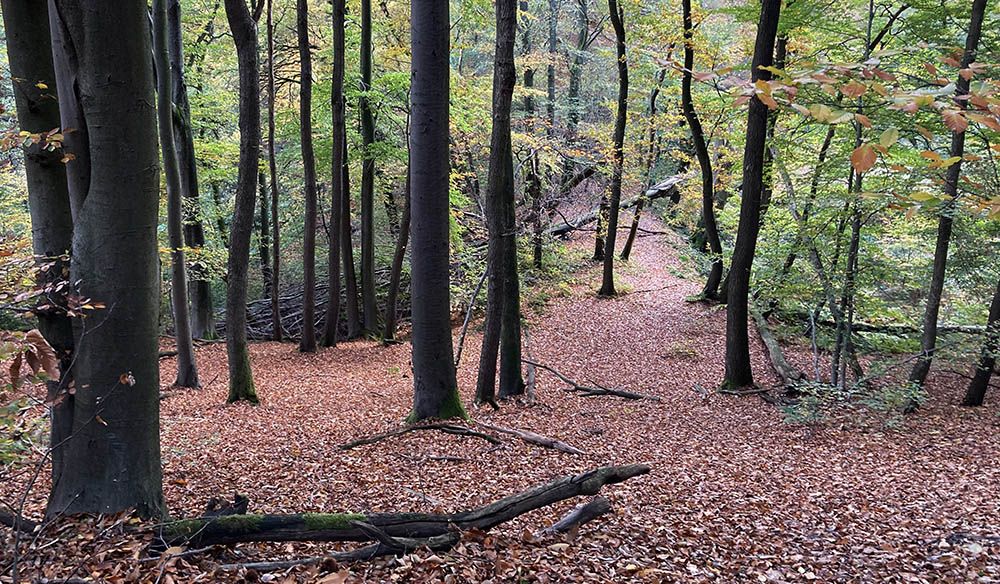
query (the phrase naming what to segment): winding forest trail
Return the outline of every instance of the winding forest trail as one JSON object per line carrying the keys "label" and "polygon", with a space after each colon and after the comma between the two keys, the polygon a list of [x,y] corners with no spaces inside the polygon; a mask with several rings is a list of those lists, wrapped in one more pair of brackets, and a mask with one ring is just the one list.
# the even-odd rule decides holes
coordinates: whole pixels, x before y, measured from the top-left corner
{"label": "winding forest trail", "polygon": [[[262,343],[251,348],[261,406],[225,406],[225,351],[221,344],[197,350],[205,390],[171,391],[161,405],[165,495],[174,515],[200,514],[208,497],[247,493],[254,512],[331,511],[432,511],[470,508],[560,475],[609,464],[648,463],[653,473],[604,490],[616,513],[585,526],[567,548],[554,538],[526,542],[523,534],[547,526],[576,502],[531,513],[494,531],[495,538],[469,540],[452,553],[353,565],[350,573],[361,581],[433,581],[452,573],[460,581],[647,581],[1000,582],[1000,538],[1000,514],[1000,436],[996,406],[974,410],[955,407],[963,384],[937,376],[929,403],[897,430],[827,427],[811,430],[784,424],[781,411],[755,396],[740,398],[713,393],[721,377],[725,313],[716,308],[684,300],[699,291],[700,282],[677,276],[681,264],[669,235],[639,237],[630,262],[618,268],[621,297],[597,299],[598,266],[581,272],[571,293],[529,317],[530,355],[575,379],[658,395],[659,403],[567,394],[556,377],[540,370],[534,405],[505,404],[501,411],[472,410],[473,417],[558,438],[587,452],[577,457],[507,439],[500,449],[480,440],[433,433],[414,433],[344,452],[337,444],[398,425],[410,409],[411,391],[407,344],[386,348],[361,340],[304,356],[291,344]],[[217,562],[319,555],[330,546],[296,543],[288,546],[246,545],[215,553]],[[470,333],[458,374],[464,399],[471,403],[480,338]],[[759,345],[753,349],[759,382],[774,381]],[[48,485],[38,485],[31,510],[39,510]],[[646,229],[664,229],[656,220],[645,219]],[[580,234],[580,254],[591,239]],[[164,373],[172,370],[173,360],[163,360]]]}

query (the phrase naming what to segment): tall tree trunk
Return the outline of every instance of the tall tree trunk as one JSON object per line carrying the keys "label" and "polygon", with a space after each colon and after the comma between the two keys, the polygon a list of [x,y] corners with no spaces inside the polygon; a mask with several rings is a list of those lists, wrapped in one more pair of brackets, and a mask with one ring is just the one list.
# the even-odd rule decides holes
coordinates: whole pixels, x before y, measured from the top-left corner
{"label": "tall tree trunk", "polygon": [[616,0],[609,0],[610,19],[615,32],[617,61],[619,82],[618,105],[613,141],[613,152],[612,171],[604,259],[602,284],[599,294],[603,296],[615,296],[614,273],[615,246],[618,224],[624,157],[623,147],[626,127],[628,103],[628,69],[624,23],[624,10]]}
{"label": "tall tree trunk", "polygon": [[260,207],[258,229],[258,258],[263,284],[263,296],[268,299],[272,296],[273,278],[270,249],[270,235],[271,231],[269,213],[270,202],[271,198],[269,194],[267,176],[264,170],[259,170],[258,175],[258,180],[260,200]]}
{"label": "tall tree trunk", "polygon": [[[53,65],[47,4],[36,0],[1,0],[0,4],[6,35],[6,46],[20,130],[36,133],[46,132],[61,127],[56,77]],[[72,245],[73,227],[67,184],[66,166],[61,162],[62,152],[46,150],[37,140],[25,149],[24,158],[32,232],[33,253],[47,262],[54,261],[53,267],[39,275],[39,284],[44,285],[64,279],[63,272]],[[39,330],[55,351],[60,363],[60,380],[47,382],[47,401],[50,409],[52,457],[52,482],[57,484],[63,468],[64,450],[60,445],[71,434],[73,423],[74,396],[68,392],[72,380],[70,367],[73,351],[72,321],[61,311],[38,311]],[[43,90],[37,83],[48,85]]]}
{"label": "tall tree trunk", "polygon": [[226,333],[229,376],[229,389],[228,402],[245,401],[257,404],[258,400],[254,386],[247,341],[246,318],[247,291],[250,242],[254,219],[257,173],[260,154],[261,131],[260,118],[259,63],[256,23],[244,0],[225,0],[225,9],[236,48],[239,73],[239,108],[240,152],[233,218],[230,226],[226,311]]}
{"label": "tall tree trunk", "polygon": [[268,161],[271,189],[271,201],[272,233],[271,237],[272,285],[270,292],[272,319],[272,340],[280,342],[283,338],[279,298],[280,276],[280,224],[278,215],[279,201],[279,187],[277,177],[277,168],[275,148],[275,92],[273,0],[267,0],[267,52],[268,60],[267,71],[268,93],[268,137],[267,141]]}
{"label": "tall tree trunk", "polygon": [[345,162],[342,168],[342,176],[343,188],[341,200],[341,241],[346,301],[345,307],[347,326],[347,338],[352,339],[362,335],[362,327],[358,299],[358,292],[357,273],[354,258],[352,218],[351,211],[350,182],[349,168],[347,157],[346,133],[345,132],[344,158]]}
{"label": "tall tree trunk", "polygon": [[61,127],[77,129],[72,145],[64,152],[76,155],[66,166],[74,217],[70,280],[79,283],[79,293],[107,306],[74,323],[73,381],[75,385],[71,431],[64,441],[61,468],[52,486],[46,514],[113,513],[133,508],[146,517],[164,515],[159,439],[158,325],[160,286],[157,237],[159,186],[154,87],[146,2],[84,3],[74,0],[52,0],[49,5],[55,67],[63,116]]}
{"label": "tall tree trunk", "polygon": [[409,238],[411,217],[410,212],[410,182],[408,177],[407,179],[404,206],[400,222],[398,235],[390,271],[390,278],[384,317],[385,326],[383,334],[383,343],[389,343],[395,340],[395,334],[397,322],[398,298],[401,282],[402,270]]}
{"label": "tall tree trunk", "polygon": [[[523,391],[523,383],[520,378],[520,322],[517,279],[516,250],[516,226],[514,220],[514,187],[511,133],[511,117],[512,97],[515,80],[514,51],[517,8],[517,0],[500,0],[495,2],[496,32],[494,63],[491,144],[486,198],[487,220],[489,230],[487,302],[486,319],[477,382],[477,402],[496,405],[496,379],[498,350],[501,358],[500,396],[515,395]],[[530,28],[525,29],[525,46],[530,51]],[[533,73],[525,70],[525,85],[531,86]],[[533,103],[526,97],[526,110],[533,112]],[[515,357],[519,360],[512,368],[510,360]],[[522,11],[527,8],[527,2],[521,2]]]}
{"label": "tall tree trunk", "polygon": [[722,247],[715,214],[714,176],[710,157],[703,129],[693,103],[692,87],[694,60],[694,48],[691,0],[683,0],[684,52],[684,70],[682,80],[682,109],[691,132],[694,149],[701,170],[702,182],[702,222],[706,240],[712,257],[711,268],[701,295],[707,299],[718,299],[723,270]]}
{"label": "tall tree trunk", "polygon": [[449,60],[450,28],[448,0],[412,0],[411,5],[411,117],[416,126],[410,137],[411,163],[411,233],[412,363],[414,386],[414,407],[410,419],[445,418],[465,415],[457,389],[450,322],[449,237],[449,88],[450,66]]}
{"label": "tall tree trunk", "polygon": [[331,146],[331,197],[330,218],[327,225],[328,247],[328,299],[324,321],[323,345],[327,347],[336,346],[339,324],[341,275],[340,262],[343,200],[346,195],[343,175],[346,164],[346,126],[344,96],[343,92],[345,57],[345,0],[332,0],[333,67],[331,82],[332,141]]}
{"label": "tall tree trunk", "polygon": [[374,142],[375,126],[367,92],[372,89],[372,43],[371,0],[361,0],[360,88],[362,92],[359,101],[359,109],[361,124],[362,152],[362,174],[360,191],[361,203],[361,287],[363,322],[363,329],[366,334],[372,334],[377,328],[377,314],[375,280],[374,237],[374,155],[372,146]]}
{"label": "tall tree trunk", "polygon": [[[205,239],[190,110],[185,77],[180,0],[168,0],[167,9],[168,42],[172,87],[174,148],[177,154],[181,180],[181,191],[184,198],[183,213],[183,226],[185,246],[193,251],[194,258],[200,258]],[[197,259],[188,266],[191,333],[194,338],[215,338],[215,316],[209,276],[205,263],[201,259]]]}
{"label": "tall tree trunk", "polygon": [[577,6],[577,22],[578,28],[577,39],[569,70],[569,81],[567,97],[568,104],[567,121],[568,139],[571,140],[575,137],[575,133],[580,120],[580,95],[582,80],[583,66],[585,62],[585,53],[590,43],[590,38],[588,4],[589,0],[576,0]]}
{"label": "tall tree trunk", "polygon": [[1000,351],[1000,282],[999,280],[992,300],[989,312],[989,316],[981,353],[972,379],[967,389],[962,405],[967,406],[982,406],[996,362],[997,356]]}
{"label": "tall tree trunk", "polygon": [[[933,270],[925,310],[921,343],[921,357],[914,366],[909,377],[911,382],[922,386],[929,372],[936,345],[937,324],[944,284],[948,251],[953,224],[954,201],[957,194],[964,152],[965,132],[953,132],[949,157],[959,160],[948,168],[943,191],[949,200],[942,208],[939,215],[938,228],[933,264]],[[987,0],[973,0],[971,19],[961,64],[962,69],[967,68],[975,59],[981,34]],[[971,82],[960,75],[956,83],[956,96],[968,96]],[[956,107],[966,109],[966,100],[956,100]]]}
{"label": "tall tree trunk", "polygon": [[303,274],[304,286],[302,315],[303,327],[299,347],[300,352],[316,352],[315,317],[315,291],[316,285],[315,262],[315,245],[317,225],[317,184],[312,132],[311,102],[312,96],[312,70],[308,23],[309,4],[307,0],[297,0],[297,32],[300,67],[300,138],[304,177],[305,217],[303,244]]}
{"label": "tall tree trunk", "polygon": [[[750,100],[747,125],[743,165],[742,196],[740,218],[728,281],[727,298],[727,326],[724,386],[735,388],[754,385],[750,359],[748,328],[749,284],[760,224],[760,207],[763,184],[763,162],[767,129],[768,107],[754,95]],[[753,81],[771,79],[770,73],[762,68],[771,66],[782,0],[762,0],[758,29],[751,69]]]}
{"label": "tall tree trunk", "polygon": [[548,37],[548,61],[546,69],[547,87],[547,99],[546,108],[548,125],[547,126],[547,134],[551,139],[555,134],[555,94],[556,86],[555,65],[558,46],[558,23],[560,4],[560,0],[549,0]]}
{"label": "tall tree trunk", "polygon": [[[763,183],[761,198],[761,221],[763,222],[770,204],[773,192],[774,179],[773,174],[773,156],[770,148],[765,148],[764,157]],[[773,66],[777,69],[785,69],[787,52],[788,38],[786,33],[777,36]],[[777,125],[779,110],[768,111],[767,136],[766,140],[769,145],[773,140]]]}
{"label": "tall tree trunk", "polygon": [[[656,77],[656,83],[650,93],[648,111],[649,115],[647,137],[646,182],[647,187],[653,185],[653,172],[657,160],[656,127],[657,100],[666,70],[661,68]],[[620,257],[623,261],[628,261],[635,240],[637,236],[641,215],[646,202],[645,193],[642,193],[634,208],[632,224]]]}
{"label": "tall tree trunk", "polygon": [[170,59],[168,45],[168,33],[166,0],[153,0],[153,54],[156,71],[157,97],[157,114],[162,167],[164,171],[167,194],[167,223],[171,262],[171,299],[177,360],[177,371],[174,386],[193,388],[200,387],[194,355],[187,294],[188,290],[184,247],[182,207],[183,197],[180,173],[175,147]]}

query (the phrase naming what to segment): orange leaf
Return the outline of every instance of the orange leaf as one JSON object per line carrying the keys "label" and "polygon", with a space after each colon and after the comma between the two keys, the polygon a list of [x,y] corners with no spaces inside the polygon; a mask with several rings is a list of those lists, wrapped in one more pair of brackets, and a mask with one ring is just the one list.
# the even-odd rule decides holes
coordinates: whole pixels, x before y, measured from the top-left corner
{"label": "orange leaf", "polygon": [[864,173],[868,171],[874,166],[878,159],[878,155],[874,148],[868,144],[863,144],[853,151],[850,158],[852,166],[859,173]]}

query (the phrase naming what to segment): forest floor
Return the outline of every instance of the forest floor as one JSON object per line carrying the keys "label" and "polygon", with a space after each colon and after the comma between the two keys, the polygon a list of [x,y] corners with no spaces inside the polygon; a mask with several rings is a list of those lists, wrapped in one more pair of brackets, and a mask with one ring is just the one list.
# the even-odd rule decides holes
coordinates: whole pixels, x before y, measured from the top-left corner
{"label": "forest floor", "polygon": [[[739,397],[715,394],[723,369],[725,313],[717,308],[684,300],[700,291],[700,280],[683,277],[673,235],[639,237],[631,261],[618,267],[619,298],[597,299],[598,267],[580,272],[570,293],[528,317],[531,357],[573,378],[660,396],[661,402],[580,396],[563,391],[564,383],[540,369],[535,403],[469,411],[474,418],[557,438],[585,451],[584,455],[564,454],[507,438],[500,449],[478,439],[426,432],[412,433],[348,451],[337,450],[340,443],[398,426],[410,410],[412,393],[407,344],[385,348],[371,341],[350,342],[310,355],[299,354],[293,344],[260,343],[251,348],[260,406],[226,405],[225,347],[203,346],[197,354],[204,390],[170,390],[161,407],[165,496],[173,516],[199,515],[209,497],[248,494],[251,512],[348,511],[452,511],[475,507],[559,476],[611,464],[646,463],[652,473],[603,489],[615,512],[586,525],[569,541],[559,536],[525,537],[552,523],[579,500],[532,512],[443,554],[419,553],[344,566],[328,565],[267,574],[213,573],[214,564],[320,555],[335,548],[329,544],[245,544],[171,561],[168,566],[135,561],[146,553],[121,542],[101,555],[89,541],[74,544],[91,555],[24,558],[21,573],[108,577],[115,574],[165,582],[274,581],[627,582],[1000,582],[1000,423],[996,403],[975,410],[956,407],[965,383],[959,378],[932,377],[929,401],[898,428],[832,423],[810,428],[785,424],[782,411],[756,396]],[[467,340],[458,376],[464,400],[471,404],[480,338],[473,332]],[[754,345],[755,371],[762,386],[775,382],[759,343]],[[47,487],[43,477],[28,502],[29,514],[38,516]],[[790,358],[808,367],[809,354],[792,348]],[[163,380],[169,380],[174,361],[163,360]],[[0,486],[0,496],[9,497],[12,485]],[[663,229],[657,221],[646,219],[646,228]],[[39,546],[58,535],[41,536]]]}

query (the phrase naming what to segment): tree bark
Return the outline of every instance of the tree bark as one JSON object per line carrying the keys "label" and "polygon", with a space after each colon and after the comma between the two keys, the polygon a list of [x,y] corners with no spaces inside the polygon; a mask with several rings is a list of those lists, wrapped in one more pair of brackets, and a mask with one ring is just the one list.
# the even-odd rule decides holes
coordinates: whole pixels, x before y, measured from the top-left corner
{"label": "tree bark", "polygon": [[268,97],[268,137],[267,141],[268,157],[268,166],[271,188],[271,197],[270,201],[272,222],[271,235],[272,286],[271,291],[272,329],[272,341],[283,341],[279,295],[281,265],[280,258],[280,224],[278,216],[280,194],[277,176],[277,165],[275,147],[275,135],[276,131],[275,116],[274,34],[273,11],[273,0],[267,0],[266,11],[267,25],[267,56],[268,60],[267,71]]}
{"label": "tree bark", "polygon": [[312,96],[312,64],[308,24],[309,5],[307,0],[297,0],[297,32],[300,69],[300,99],[299,103],[300,123],[300,138],[304,177],[305,219],[303,242],[303,272],[304,284],[303,307],[303,328],[299,346],[300,352],[316,352],[315,315],[315,246],[317,226],[317,184],[313,143],[311,106]]}
{"label": "tree bark", "polygon": [[323,345],[327,347],[336,346],[339,324],[341,275],[341,233],[343,226],[343,203],[346,185],[343,176],[346,165],[346,126],[343,88],[344,80],[345,50],[345,0],[332,0],[333,67],[331,82],[332,141],[331,146],[331,206],[329,223],[327,225],[328,247],[328,299],[324,321]]}
{"label": "tree bark", "polygon": [[[946,266],[954,214],[965,144],[965,132],[953,132],[949,156],[959,158],[956,163],[948,167],[944,187],[944,192],[949,201],[943,205],[939,216],[937,236],[933,264],[933,269],[923,321],[923,332],[921,342],[921,357],[914,366],[908,379],[913,383],[922,386],[929,372],[936,344],[938,318],[946,273]],[[987,1],[983,0],[973,0],[971,19],[960,68],[967,68],[975,59],[977,53]],[[968,96],[971,82],[959,74],[956,84],[955,96]],[[965,109],[967,102],[963,99],[956,99],[956,108]]]}
{"label": "tree bark", "polygon": [[59,82],[73,80],[58,88],[67,106],[61,128],[75,128],[73,144],[65,152],[76,155],[66,168],[71,197],[75,198],[70,280],[79,283],[79,293],[107,306],[74,323],[75,351],[73,358],[74,395],[72,429],[63,441],[62,470],[53,483],[46,514],[113,513],[133,508],[146,517],[164,514],[159,442],[159,386],[157,333],[160,293],[157,237],[159,180],[153,74],[146,2],[84,3],[73,0],[51,0],[49,11],[53,34],[53,56]]}
{"label": "tree bark", "polygon": [[[727,324],[724,389],[736,389],[754,385],[749,350],[748,321],[749,287],[752,267],[760,225],[760,207],[763,184],[763,162],[766,138],[768,114],[767,106],[754,95],[750,100],[744,153],[741,210],[736,242],[731,263],[727,295]],[[781,6],[781,0],[763,0],[751,69],[753,81],[771,79],[770,73],[760,68],[771,65]]]}
{"label": "tree bark", "polygon": [[711,160],[708,150],[703,129],[693,103],[692,88],[694,60],[694,48],[691,0],[683,0],[684,52],[684,70],[682,80],[682,109],[692,135],[692,140],[701,171],[702,181],[702,224],[712,261],[709,273],[702,294],[705,299],[718,300],[723,271],[722,247],[715,212],[714,178]]}
{"label": "tree bark", "polygon": [[1000,351],[1000,282],[999,280],[990,307],[988,321],[981,352],[973,377],[967,389],[962,405],[967,406],[982,406],[996,362],[997,356]]}
{"label": "tree bark", "polygon": [[209,276],[205,263],[199,259],[205,242],[205,238],[190,111],[185,75],[180,0],[168,0],[167,9],[168,43],[172,86],[174,147],[179,163],[184,208],[183,228],[185,245],[192,250],[192,254],[196,259],[188,265],[191,333],[193,338],[210,339],[215,337],[215,316]]}
{"label": "tree bark", "polygon": [[599,295],[604,296],[612,296],[616,295],[614,279],[615,244],[617,235],[624,157],[623,147],[627,120],[628,100],[628,69],[624,23],[624,11],[617,0],[609,0],[610,19],[615,32],[617,61],[619,83],[617,116],[614,130],[612,172],[607,223],[607,235],[604,243],[605,247],[602,284]]}
{"label": "tree bark", "polygon": [[253,227],[261,136],[258,45],[256,24],[244,0],[225,0],[225,9],[236,48],[239,73],[239,103],[240,152],[234,210],[230,227],[226,310],[226,333],[229,376],[229,389],[228,402],[245,401],[252,403],[259,402],[254,387],[247,340],[246,319],[247,289],[250,241]]}
{"label": "tree bark", "polygon": [[415,126],[410,138],[411,164],[411,234],[412,362],[414,385],[414,407],[411,417],[414,421],[432,417],[445,418],[465,415],[457,390],[450,323],[449,236],[450,221],[449,212],[449,67],[450,24],[448,0],[412,0],[411,5],[411,117]]}
{"label": "tree bark", "polygon": [[358,293],[357,274],[354,257],[349,168],[347,157],[346,129],[345,131],[344,146],[344,164],[342,168],[342,175],[343,187],[341,201],[341,250],[345,287],[345,307],[347,326],[347,338],[352,339],[362,335],[362,325],[358,300]]}
{"label": "tree bark", "polygon": [[363,325],[363,331],[367,334],[373,333],[377,327],[377,313],[375,284],[374,231],[374,158],[373,145],[375,137],[375,124],[367,93],[372,89],[372,43],[371,0],[361,0],[360,86],[359,109],[361,124],[362,152],[362,174],[360,190],[361,206],[361,286]]}
{"label": "tree bark", "polygon": [[157,114],[162,166],[164,171],[167,194],[167,223],[171,262],[171,301],[173,317],[177,370],[174,386],[194,388],[200,387],[193,347],[187,294],[188,290],[184,246],[182,207],[183,201],[182,187],[174,136],[171,72],[168,44],[168,33],[166,0],[154,0],[152,9],[153,17],[153,54],[156,71],[157,95]]}
{"label": "tree bark", "polygon": [[[653,173],[657,158],[656,128],[657,99],[667,69],[660,69],[656,77],[656,83],[650,93],[648,111],[649,115],[647,135],[646,182],[648,186],[653,186]],[[619,257],[624,261],[628,261],[638,232],[642,211],[646,202],[645,197],[641,197],[634,207],[633,220],[626,240]]]}
{"label": "tree bark", "polygon": [[[489,238],[487,264],[488,277],[487,288],[487,307],[477,381],[476,400],[480,403],[488,403],[496,407],[496,379],[498,350],[503,359],[509,359],[505,351],[500,351],[504,336],[504,327],[508,325],[508,304],[516,299],[510,298],[508,256],[516,251],[516,228],[513,220],[514,194],[513,165],[511,138],[511,117],[512,97],[515,80],[514,52],[517,6],[517,0],[498,0],[495,4],[496,26],[496,40],[494,58],[492,126],[486,200],[486,209]],[[505,380],[501,378],[501,393],[503,393]],[[517,278],[515,257],[513,278]],[[526,70],[526,81],[531,80]]]}
{"label": "tree bark", "polygon": [[[50,39],[48,5],[34,0],[1,0],[0,4],[6,36],[6,46],[18,120],[21,130],[37,134],[61,127],[56,76]],[[29,212],[31,218],[33,254],[54,263],[53,267],[39,275],[39,285],[46,285],[62,279],[72,246],[73,226],[67,182],[66,166],[61,162],[62,152],[46,150],[40,142],[36,141],[24,150],[24,165],[27,182]],[[47,382],[47,402],[50,406],[53,483],[57,482],[62,470],[64,449],[58,447],[71,433],[74,396],[67,392],[72,379],[70,368],[74,340],[71,320],[61,311],[42,311],[37,312],[40,331],[55,351],[60,363],[60,380]],[[48,85],[43,90],[37,83]]]}
{"label": "tree bark", "polygon": [[258,173],[258,186],[260,201],[260,207],[258,229],[258,257],[263,285],[263,297],[268,298],[272,297],[273,276],[271,260],[270,245],[271,221],[269,215],[270,199],[267,174],[261,169]]}
{"label": "tree bark", "polygon": [[410,208],[410,181],[407,177],[406,194],[397,240],[390,271],[390,279],[386,302],[384,321],[383,343],[388,343],[394,341],[397,323],[398,297],[400,288],[403,264],[410,233],[410,223],[411,219]]}

